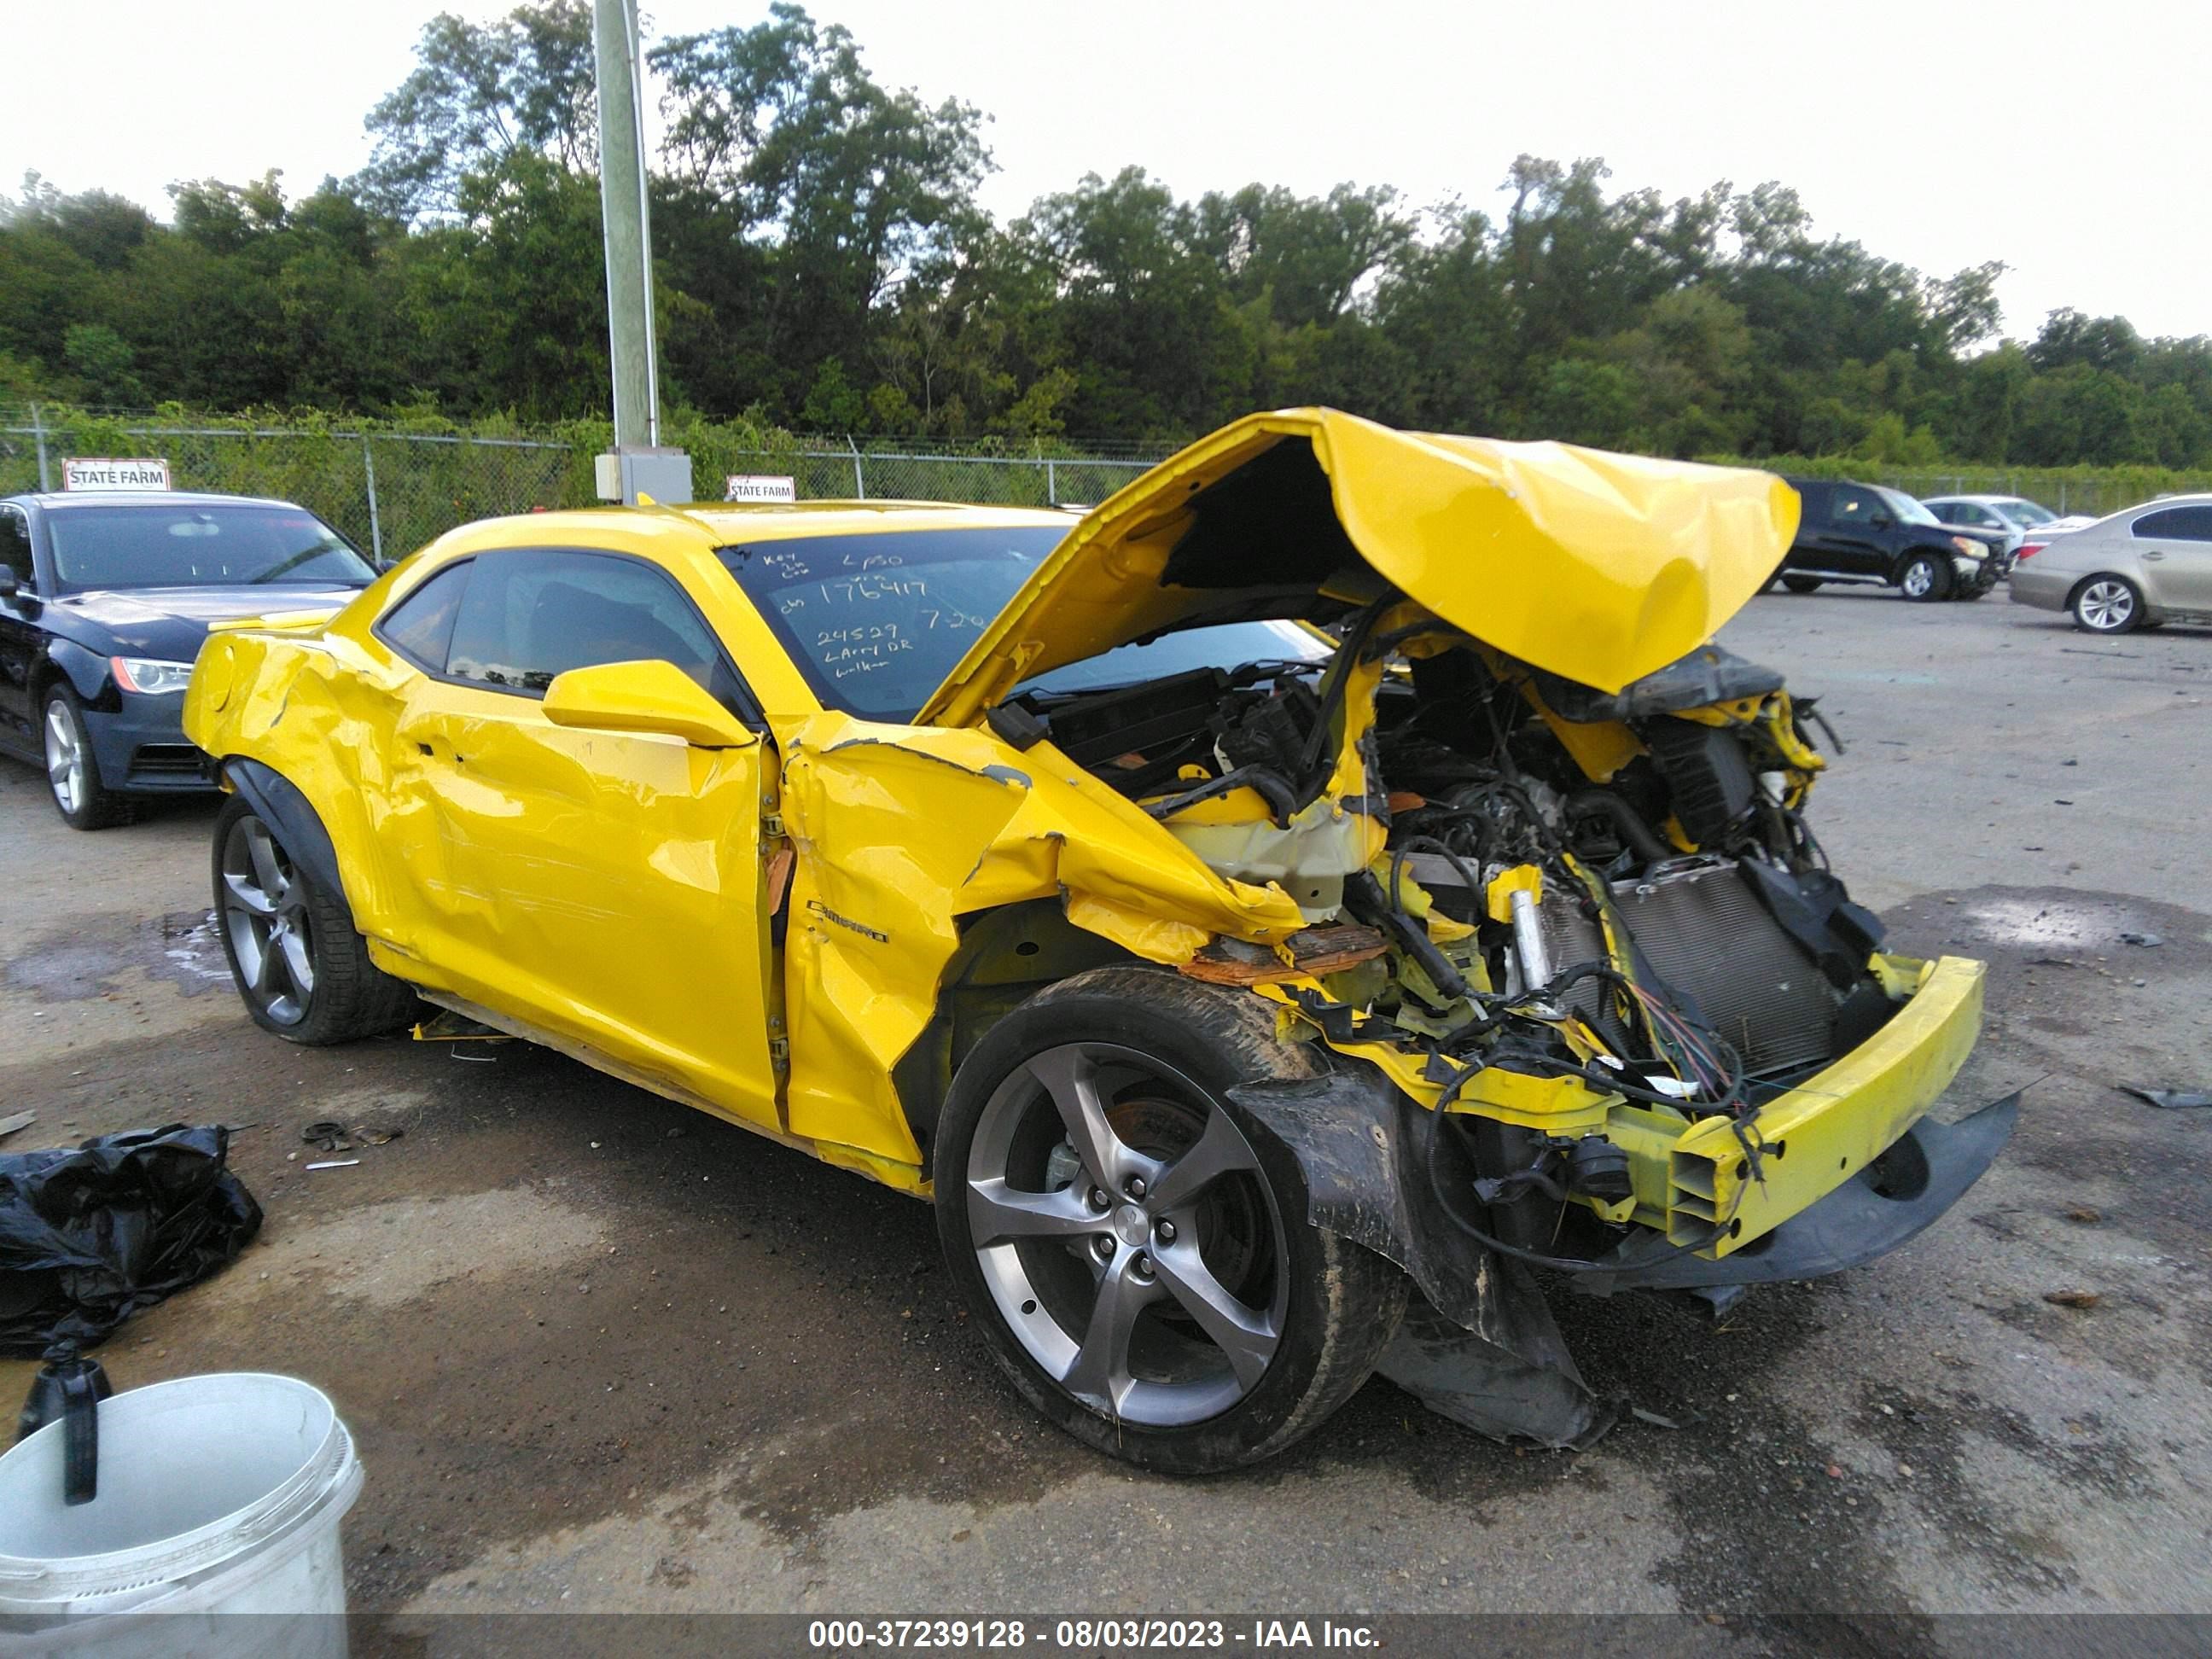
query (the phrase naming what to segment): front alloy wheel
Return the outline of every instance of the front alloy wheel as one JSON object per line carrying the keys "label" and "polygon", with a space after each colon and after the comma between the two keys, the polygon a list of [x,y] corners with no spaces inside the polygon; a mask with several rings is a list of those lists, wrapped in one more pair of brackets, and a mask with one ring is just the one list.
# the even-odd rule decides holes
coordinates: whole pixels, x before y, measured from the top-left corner
{"label": "front alloy wheel", "polygon": [[1951,574],[1948,563],[1925,553],[1913,556],[1900,575],[1899,586],[1905,599],[1916,602],[1926,602],[1942,599],[1951,586]]}
{"label": "front alloy wheel", "polygon": [[129,822],[133,811],[131,800],[106,787],[102,782],[82,705],[64,685],[56,684],[46,694],[41,722],[44,757],[52,795],[59,814],[73,828],[88,831]]}
{"label": "front alloy wheel", "polygon": [[1195,1084],[1158,1060],[1114,1044],[1076,1042],[1044,1050],[1006,1078],[985,1106],[968,1158],[966,1200],[970,1242],[998,1310],[1030,1358],[1080,1401],[1120,1421],[1160,1428],[1197,1423],[1232,1407],[1260,1382],[1280,1344],[1288,1288],[1283,1215],[1249,1141],[1234,1121]]}
{"label": "front alloy wheel", "polygon": [[945,1100],[933,1157],[939,1226],[950,1273],[996,1361],[1032,1405],[1095,1448],[1164,1472],[1210,1473],[1265,1459],[1311,1431],[1358,1388],[1395,1331],[1407,1300],[1405,1279],[1389,1261],[1307,1222],[1304,1178],[1296,1158],[1227,1095],[1237,1084],[1313,1076],[1311,1051],[1278,1037],[1272,1010],[1258,999],[1146,968],[1096,969],[1048,988],[994,1024],[963,1059]]}

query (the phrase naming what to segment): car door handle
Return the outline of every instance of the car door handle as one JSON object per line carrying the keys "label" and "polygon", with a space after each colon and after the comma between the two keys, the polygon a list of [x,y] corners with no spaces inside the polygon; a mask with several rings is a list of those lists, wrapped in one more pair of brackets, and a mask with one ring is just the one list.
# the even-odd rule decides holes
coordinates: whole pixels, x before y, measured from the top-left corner
{"label": "car door handle", "polygon": [[2166,556],[2163,552],[2154,550],[2146,550],[2140,555],[2145,561],[2155,561],[2161,560]]}

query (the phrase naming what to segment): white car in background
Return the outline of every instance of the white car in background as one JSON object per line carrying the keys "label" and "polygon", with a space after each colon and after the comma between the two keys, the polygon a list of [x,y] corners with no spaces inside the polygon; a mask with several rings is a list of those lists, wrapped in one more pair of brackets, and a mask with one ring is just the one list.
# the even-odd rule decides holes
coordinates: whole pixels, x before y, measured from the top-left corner
{"label": "white car in background", "polygon": [[2059,515],[2033,501],[2013,495],[1963,495],[1923,499],[1923,504],[1944,523],[2003,535],[2002,553],[2015,556],[2024,543],[2046,544],[2055,537],[2087,527],[2097,520],[2089,515]]}

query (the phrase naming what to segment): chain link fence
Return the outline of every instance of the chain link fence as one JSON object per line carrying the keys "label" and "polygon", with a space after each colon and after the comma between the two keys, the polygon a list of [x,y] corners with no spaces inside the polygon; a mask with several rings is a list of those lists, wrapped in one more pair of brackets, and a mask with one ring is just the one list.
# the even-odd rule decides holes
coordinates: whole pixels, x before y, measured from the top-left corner
{"label": "chain link fence", "polygon": [[[64,458],[166,459],[175,489],[276,497],[306,505],[374,555],[393,559],[473,519],[593,503],[590,447],[545,438],[475,436],[308,426],[217,426],[32,407],[0,410],[0,495],[61,487]],[[729,476],[791,477],[799,499],[919,500],[1014,506],[1090,506],[1104,501],[1165,456],[1164,447],[1102,443],[1077,454],[986,453],[911,439],[866,448],[853,439],[773,435],[763,447],[760,428],[706,422],[679,434],[694,455],[694,492],[704,501],[720,499]],[[1921,497],[1966,494],[2024,495],[2060,513],[2101,515],[2169,493],[2212,489],[2212,477],[2149,467],[1926,469],[1779,458],[1763,465],[1874,481]]]}
{"label": "chain link fence", "polygon": [[570,445],[532,440],[283,428],[235,428],[125,422],[100,416],[48,421],[33,413],[0,423],[0,495],[62,488],[63,461],[68,458],[165,459],[176,489],[280,498],[307,507],[376,556],[398,558],[461,522],[562,505],[572,491]]}
{"label": "chain link fence", "polygon": [[1890,465],[1826,458],[1808,462],[1801,458],[1775,457],[1754,464],[1773,472],[1852,479],[1898,489],[1921,500],[1964,495],[2018,496],[2034,501],[2060,514],[2101,517],[2167,495],[2212,493],[2212,474],[2141,465],[2071,468],[1989,467],[1902,468]]}
{"label": "chain link fence", "polygon": [[[1150,468],[1153,459],[988,455],[862,449],[850,445],[842,450],[828,447],[726,452],[726,462],[735,474],[791,477],[800,500],[841,499],[926,501],[1030,507],[1096,505]],[[695,473],[694,489],[703,499],[720,495],[722,480]]]}
{"label": "chain link fence", "polygon": [[2063,469],[1906,470],[1874,468],[1877,482],[1922,499],[1965,495],[2020,495],[2037,501],[2061,515],[2080,514],[2097,518],[2132,507],[2160,495],[2212,491],[2212,477],[2163,473],[2153,469],[2107,471],[2101,476],[2073,476]]}
{"label": "chain link fence", "polygon": [[[60,488],[66,458],[166,459],[175,489],[282,498],[307,507],[375,556],[396,559],[462,522],[543,508],[593,505],[590,458],[568,443],[545,440],[297,427],[210,427],[124,416],[42,413],[34,408],[0,414],[0,495]],[[799,499],[928,500],[994,505],[1090,505],[1103,500],[1147,469],[1158,457],[1135,453],[1111,457],[978,454],[915,445],[879,451],[815,438],[781,448],[732,448],[710,440],[695,446],[695,493],[704,501],[720,500],[732,473],[793,477]]]}

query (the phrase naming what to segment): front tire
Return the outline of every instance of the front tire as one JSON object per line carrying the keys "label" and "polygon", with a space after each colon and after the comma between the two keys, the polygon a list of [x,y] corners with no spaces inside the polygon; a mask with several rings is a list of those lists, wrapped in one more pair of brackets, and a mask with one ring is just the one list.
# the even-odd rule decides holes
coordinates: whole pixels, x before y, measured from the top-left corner
{"label": "front tire", "polygon": [[1931,553],[1923,552],[1912,555],[1900,573],[1898,583],[1904,598],[1911,602],[1939,602],[1948,596],[1952,585],[1952,573],[1948,561]]}
{"label": "front tire", "polygon": [[390,1030],[410,1021],[418,1005],[413,989],[374,966],[342,896],[326,892],[296,863],[275,832],[244,799],[232,797],[218,814],[213,835],[213,888],[218,927],[234,980],[250,1015],[260,1027],[302,1046],[326,1046]]}
{"label": "front tire", "polygon": [[1788,575],[1782,578],[1782,584],[1790,593],[1805,594],[1817,591],[1822,585],[1822,578],[1798,575]]}
{"label": "front tire", "polygon": [[1257,999],[1146,969],[1109,968],[1082,974],[1045,990],[995,1024],[963,1061],[946,1099],[933,1163],[940,1238],[954,1282],[1000,1368],[1039,1412],[1091,1447],[1161,1472],[1206,1474],[1269,1458],[1313,1431],[1357,1390],[1395,1330],[1407,1297],[1404,1277],[1384,1259],[1306,1222],[1306,1188],[1296,1158],[1225,1095],[1239,1081],[1313,1075],[1308,1051],[1277,1037],[1273,1014]]}
{"label": "front tire", "polygon": [[47,690],[43,705],[41,730],[51,795],[63,820],[76,830],[91,831],[129,823],[136,817],[136,803],[103,784],[81,702],[66,684],[57,684]]}
{"label": "front tire", "polygon": [[2072,596],[2069,606],[2076,626],[2090,633],[2119,635],[2143,627],[2143,605],[2140,591],[2129,579],[2113,574],[2100,574],[2082,583]]}

